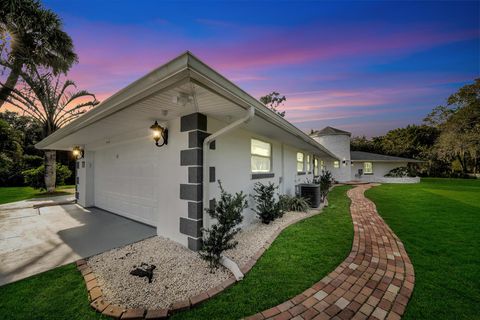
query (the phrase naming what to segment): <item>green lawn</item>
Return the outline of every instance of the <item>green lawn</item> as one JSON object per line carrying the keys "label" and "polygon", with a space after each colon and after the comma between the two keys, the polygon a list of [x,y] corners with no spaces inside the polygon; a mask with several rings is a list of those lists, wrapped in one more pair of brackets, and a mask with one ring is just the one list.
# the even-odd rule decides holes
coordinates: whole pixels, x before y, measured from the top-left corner
{"label": "green lawn", "polygon": [[404,243],[415,269],[416,281],[412,298],[409,303],[404,319],[480,319],[480,180],[434,179],[423,179],[419,185],[384,185],[367,190],[366,195],[376,203],[379,213]]}
{"label": "green lawn", "polygon": [[73,263],[26,279],[15,283],[0,287],[0,311],[1,319],[17,320],[24,319],[34,319],[38,320],[57,319],[81,320],[88,319],[107,319],[96,312],[89,306],[87,294],[83,279]]}
{"label": "green lawn", "polygon": [[30,187],[0,187],[0,204],[4,204],[6,203],[24,200],[32,198],[56,196],[71,194],[72,192],[68,190],[76,187],[73,185],[68,185],[66,186],[61,186],[57,187],[57,191],[54,193],[47,193],[43,192],[38,189],[34,189]]}
{"label": "green lawn", "polygon": [[346,195],[346,191],[350,188],[345,186],[334,188],[329,197],[330,206],[321,214],[307,219],[289,227],[283,231],[243,280],[212,299],[191,310],[176,314],[172,319],[237,319],[257,313],[283,302],[305,290],[329,273],[346,258],[350,251],[353,239],[353,230],[349,208],[350,201]]}
{"label": "green lawn", "polygon": [[[237,319],[274,306],[302,292],[330,272],[350,253],[353,236],[353,230],[349,210],[349,200],[346,195],[346,191],[349,187],[336,187],[329,196],[330,205],[323,213],[293,225],[283,231],[250,272],[246,275],[245,279],[209,301],[192,310],[178,314],[173,318],[204,319]],[[75,269],[74,265],[70,264],[15,283],[0,287],[0,314],[2,319],[97,319],[102,318],[88,306],[87,294],[81,275]]]}

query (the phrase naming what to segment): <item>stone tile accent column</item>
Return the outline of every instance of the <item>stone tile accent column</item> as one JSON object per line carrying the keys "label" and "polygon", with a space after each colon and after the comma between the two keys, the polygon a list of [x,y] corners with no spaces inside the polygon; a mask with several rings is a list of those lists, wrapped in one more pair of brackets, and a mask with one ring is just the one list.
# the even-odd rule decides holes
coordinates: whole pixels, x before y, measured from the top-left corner
{"label": "stone tile accent column", "polygon": [[203,183],[203,141],[210,134],[206,132],[207,130],[207,117],[200,113],[194,113],[181,117],[181,132],[188,132],[188,149],[180,151],[180,165],[187,167],[188,173],[188,183],[180,184],[180,199],[188,201],[188,208],[187,217],[180,217],[180,232],[188,236],[188,248],[194,251],[198,251],[201,247],[202,241],[203,211]]}

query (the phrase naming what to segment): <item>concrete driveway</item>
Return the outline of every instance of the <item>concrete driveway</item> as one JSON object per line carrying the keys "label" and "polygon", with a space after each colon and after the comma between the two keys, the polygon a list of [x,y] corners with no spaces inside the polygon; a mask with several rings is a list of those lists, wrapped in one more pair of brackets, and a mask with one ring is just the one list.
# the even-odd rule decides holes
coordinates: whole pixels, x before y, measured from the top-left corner
{"label": "concrete driveway", "polygon": [[76,204],[71,204],[43,207],[36,209],[32,206],[47,201],[65,201],[69,197],[57,197],[53,199],[44,200],[40,199],[23,201],[0,206],[0,286],[56,267],[118,247],[126,245],[156,235],[155,228],[124,218],[97,208],[84,209]]}

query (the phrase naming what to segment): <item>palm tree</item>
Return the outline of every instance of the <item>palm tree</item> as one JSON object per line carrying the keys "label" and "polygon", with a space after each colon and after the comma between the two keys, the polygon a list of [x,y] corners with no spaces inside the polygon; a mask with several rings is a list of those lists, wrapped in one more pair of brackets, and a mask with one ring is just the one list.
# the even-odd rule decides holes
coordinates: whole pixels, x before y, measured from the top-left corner
{"label": "palm tree", "polygon": [[58,16],[50,10],[43,7],[38,0],[1,0],[0,5],[0,65],[11,70],[4,84],[0,89],[0,107],[4,104],[19,80],[26,68],[39,66],[51,69],[55,74],[68,71],[72,64],[77,62],[77,56],[74,51],[72,40],[69,35],[62,30],[62,22]]}
{"label": "palm tree", "polygon": [[[96,100],[95,95],[84,90],[70,92],[71,87],[76,89],[75,83],[70,80],[62,81],[61,76],[48,72],[41,72],[36,68],[32,68],[31,71],[22,75],[24,82],[23,88],[14,88],[6,101],[20,110],[26,115],[30,116],[43,127],[43,136],[45,137],[51,134],[61,127],[78,117],[100,102]],[[55,150],[45,150],[45,185],[48,193],[55,191],[56,169],[56,154]]]}

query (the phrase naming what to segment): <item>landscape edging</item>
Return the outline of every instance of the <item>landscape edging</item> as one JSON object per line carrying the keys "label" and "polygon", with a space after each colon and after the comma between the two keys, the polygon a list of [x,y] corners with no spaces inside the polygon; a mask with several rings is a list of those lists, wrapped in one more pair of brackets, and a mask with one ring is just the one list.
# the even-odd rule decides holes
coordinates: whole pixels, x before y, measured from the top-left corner
{"label": "landscape edging", "polygon": [[[104,299],[102,290],[93,271],[87,264],[86,259],[80,259],[75,262],[78,270],[81,272],[85,282],[91,307],[96,311],[110,317],[117,319],[127,319],[132,320],[149,319],[164,319],[176,312],[187,310],[217,295],[237,282],[233,275],[219,285],[183,301],[178,301],[172,304],[171,308],[157,309],[127,308],[110,303]],[[239,268],[244,275],[250,271],[262,255],[267,250],[282,231],[293,224],[321,213],[323,206],[318,208],[312,209],[313,213],[309,213],[293,220],[283,226],[279,226],[273,234],[251,259]]]}

